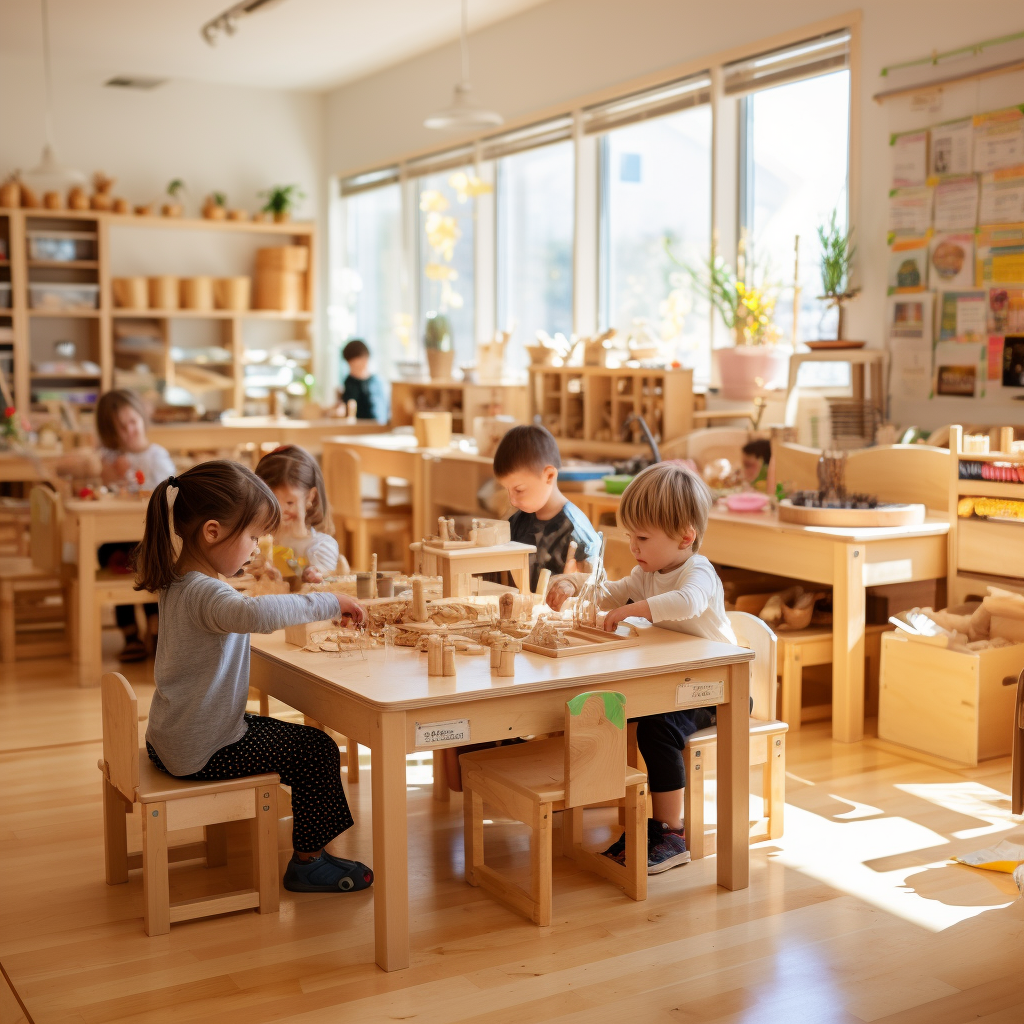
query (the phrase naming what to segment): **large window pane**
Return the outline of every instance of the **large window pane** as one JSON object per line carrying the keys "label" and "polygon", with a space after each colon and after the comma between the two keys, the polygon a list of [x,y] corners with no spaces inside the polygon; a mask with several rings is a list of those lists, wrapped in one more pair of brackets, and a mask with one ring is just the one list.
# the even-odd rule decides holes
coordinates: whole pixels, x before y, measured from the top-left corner
{"label": "large window pane", "polygon": [[419,218],[420,316],[413,332],[421,337],[428,312],[436,312],[447,316],[450,323],[456,364],[474,361],[476,348],[474,278],[474,219],[476,204],[471,190],[466,191],[467,179],[475,183],[471,167],[461,171],[441,173],[418,178]]}
{"label": "large window pane", "polygon": [[524,346],[533,343],[537,329],[568,335],[572,332],[574,189],[573,143],[568,141],[529,150],[500,159],[498,167],[498,325],[503,328],[515,325],[506,366],[510,371],[522,370],[529,363]]}
{"label": "large window pane", "polygon": [[[377,371],[384,379],[388,379],[393,362],[404,357],[398,335],[401,329],[402,295],[402,265],[400,189],[397,184],[353,195],[344,200],[344,265],[336,273],[331,287],[338,304],[331,306],[331,334],[339,346],[352,336],[363,337],[374,354]],[[338,371],[342,379],[346,372],[343,363]]]}
{"label": "large window pane", "polygon": [[601,324],[628,333],[640,319],[662,340],[663,354],[694,368],[699,378],[708,379],[710,354],[709,318],[706,306],[696,301],[676,260],[697,267],[709,258],[710,246],[711,203],[711,110],[705,105],[609,132],[603,139],[602,180]]}
{"label": "large window pane", "polygon": [[837,223],[845,226],[847,219],[849,104],[849,74],[846,70],[754,93],[746,100],[748,125],[747,196],[746,222],[750,257],[759,274],[764,273],[783,288],[776,310],[776,320],[786,341],[792,340],[793,316],[792,292],[795,236],[799,236],[800,288],[798,336],[800,340],[835,337],[835,313],[823,323],[824,304],[816,298],[822,294],[817,227],[828,220],[833,209],[838,209]]}

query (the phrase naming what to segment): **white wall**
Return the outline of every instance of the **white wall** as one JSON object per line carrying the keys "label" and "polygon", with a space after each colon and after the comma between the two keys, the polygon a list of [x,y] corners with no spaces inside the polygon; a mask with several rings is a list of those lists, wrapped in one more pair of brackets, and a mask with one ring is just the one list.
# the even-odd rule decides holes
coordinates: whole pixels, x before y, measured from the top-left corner
{"label": "white wall", "polygon": [[[852,10],[845,0],[735,0],[714,4],[682,0],[553,0],[471,36],[472,82],[481,102],[500,111],[511,121],[676,65],[761,40]],[[1024,29],[1024,9],[1018,0],[988,0],[979,6],[946,0],[863,0],[860,63],[861,132],[853,147],[859,158],[860,197],[851,213],[859,244],[858,274],[864,292],[849,308],[849,333],[880,347],[885,317],[886,207],[890,168],[890,132],[1024,100],[1024,73],[946,90],[942,112],[911,118],[907,99],[878,105],[870,97],[882,89],[881,67]],[[455,44],[430,52],[335,90],[328,95],[326,153],[330,173],[344,173],[386,163],[414,151],[444,144],[444,138],[422,127],[426,114],[447,104],[459,69]],[[977,403],[943,400],[943,405],[893,409],[896,419],[928,425],[980,417]],[[1020,403],[988,403],[984,416],[996,423],[1021,418]]]}

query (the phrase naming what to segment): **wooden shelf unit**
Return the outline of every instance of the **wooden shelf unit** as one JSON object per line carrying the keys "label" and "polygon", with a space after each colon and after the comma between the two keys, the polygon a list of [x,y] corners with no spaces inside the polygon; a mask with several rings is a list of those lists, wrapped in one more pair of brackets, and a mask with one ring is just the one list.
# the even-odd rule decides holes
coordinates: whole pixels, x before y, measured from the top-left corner
{"label": "wooden shelf unit", "polygon": [[690,433],[693,428],[694,401],[691,370],[623,367],[614,369],[598,367],[530,367],[531,415],[540,415],[542,423],[560,440],[616,445],[627,443],[647,448],[639,423],[630,424],[628,435],[624,436],[624,424],[632,413],[644,418],[658,442],[670,441]]}
{"label": "wooden shelf unit", "polygon": [[[0,261],[0,282],[12,282],[11,309],[0,309],[0,326],[13,326],[13,389],[16,408],[29,412],[34,382],[75,381],[66,375],[41,375],[31,371],[33,323],[62,321],[87,325],[76,329],[86,345],[79,345],[78,359],[89,359],[100,365],[100,391],[113,387],[115,360],[145,362],[141,356],[114,350],[114,320],[154,321],[160,328],[163,347],[157,374],[174,383],[174,365],[170,361],[170,325],[173,321],[222,320],[222,343],[232,354],[232,361],[217,368],[227,382],[218,388],[230,394],[230,404],[241,413],[245,398],[243,326],[246,322],[277,321],[301,324],[302,338],[314,354],[316,227],[310,222],[244,222],[115,214],[111,212],[0,208],[0,237],[7,241],[7,259]],[[310,250],[304,310],[293,312],[273,310],[163,310],[118,308],[113,305],[111,282],[111,231],[135,228],[268,236],[268,244],[306,245]],[[29,260],[27,246],[27,229],[96,231],[96,258],[69,261]],[[99,284],[99,304],[96,310],[29,309],[28,284],[33,281]],[[248,266],[237,271],[255,277],[254,267]],[[315,358],[311,360],[311,372],[315,372]],[[43,277],[34,277],[33,272],[42,272]]]}
{"label": "wooden shelf unit", "polygon": [[513,416],[519,424],[527,422],[529,417],[527,389],[525,384],[517,382],[474,383],[463,381],[437,381],[425,380],[400,380],[392,382],[391,401],[392,427],[412,425],[416,411],[451,411],[453,421],[452,428],[455,433],[472,433],[474,417],[497,414]]}
{"label": "wooden shelf unit", "polygon": [[1024,593],[1024,522],[993,521],[982,518],[958,518],[957,501],[964,496],[1004,498],[1024,501],[1024,483],[960,479],[960,462],[1000,462],[1024,466],[1024,454],[1011,454],[1009,450],[1013,439],[1013,427],[1000,429],[999,446],[1002,451],[979,454],[962,452],[963,427],[951,426],[949,439],[951,468],[949,513],[947,597],[950,605],[960,604],[971,595],[984,595],[987,587],[992,586]]}

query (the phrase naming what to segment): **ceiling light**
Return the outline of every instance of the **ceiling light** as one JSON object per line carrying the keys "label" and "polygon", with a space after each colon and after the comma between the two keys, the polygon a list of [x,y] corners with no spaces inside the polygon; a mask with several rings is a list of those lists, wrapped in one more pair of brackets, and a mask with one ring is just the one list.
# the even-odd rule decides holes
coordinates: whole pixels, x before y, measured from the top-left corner
{"label": "ceiling light", "polygon": [[472,97],[472,88],[469,81],[469,68],[467,32],[467,0],[461,0],[461,23],[460,40],[461,62],[461,81],[455,86],[452,105],[432,115],[425,120],[424,126],[430,129],[447,130],[462,129],[466,130],[498,126],[504,123],[504,118],[499,113],[480,107]]}
{"label": "ceiling light", "polygon": [[234,35],[237,29],[239,19],[266,9],[281,0],[243,0],[237,3],[203,25],[200,32],[204,40],[211,46],[216,46],[218,33],[223,33],[227,35]]}

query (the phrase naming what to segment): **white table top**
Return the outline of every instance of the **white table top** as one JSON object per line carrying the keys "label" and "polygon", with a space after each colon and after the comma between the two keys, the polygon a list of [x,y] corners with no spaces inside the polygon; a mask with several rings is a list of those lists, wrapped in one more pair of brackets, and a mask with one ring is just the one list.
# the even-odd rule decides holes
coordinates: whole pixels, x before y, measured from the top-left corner
{"label": "white table top", "polygon": [[734,524],[781,532],[817,535],[853,543],[914,537],[943,536],[949,533],[949,523],[947,519],[928,514],[921,524],[884,527],[847,527],[813,526],[780,521],[775,511],[769,511],[753,513],[735,512],[715,506],[709,516],[709,532],[715,522]]}
{"label": "white table top", "polygon": [[270,635],[252,635],[252,649],[261,655],[323,683],[337,687],[371,707],[394,711],[556,689],[577,684],[581,689],[614,686],[617,681],[672,672],[682,672],[753,660],[754,654],[750,650],[651,626],[639,627],[640,646],[565,658],[551,658],[526,652],[516,655],[515,676],[509,679],[491,673],[488,655],[456,655],[456,677],[428,677],[426,655],[411,648],[376,649],[354,654],[311,653],[285,643],[283,630]]}

